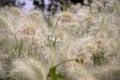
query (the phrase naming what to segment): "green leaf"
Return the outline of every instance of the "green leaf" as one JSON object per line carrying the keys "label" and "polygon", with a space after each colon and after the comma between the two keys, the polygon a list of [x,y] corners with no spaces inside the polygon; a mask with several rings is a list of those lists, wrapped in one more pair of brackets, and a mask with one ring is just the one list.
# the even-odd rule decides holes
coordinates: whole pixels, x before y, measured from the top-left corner
{"label": "green leaf", "polygon": [[74,60],[78,63],[79,63],[79,59]]}
{"label": "green leaf", "polygon": [[81,63],[84,63],[84,61],[85,60],[81,59]]}
{"label": "green leaf", "polygon": [[78,63],[84,63],[84,60],[82,59],[76,59],[75,61]]}
{"label": "green leaf", "polygon": [[16,53],[15,49],[11,49],[11,51],[14,57],[17,57],[17,51]]}
{"label": "green leaf", "polygon": [[20,42],[18,46],[18,54],[19,52],[18,56],[20,57],[22,54],[23,48],[23,44],[24,46],[23,40],[20,40]]}
{"label": "green leaf", "polygon": [[57,73],[57,78],[61,79],[65,79],[65,76],[60,73],[58,75]]}
{"label": "green leaf", "polygon": [[57,80],[56,69],[56,67],[54,67],[50,68],[50,69],[47,77],[51,77],[52,79],[53,80]]}

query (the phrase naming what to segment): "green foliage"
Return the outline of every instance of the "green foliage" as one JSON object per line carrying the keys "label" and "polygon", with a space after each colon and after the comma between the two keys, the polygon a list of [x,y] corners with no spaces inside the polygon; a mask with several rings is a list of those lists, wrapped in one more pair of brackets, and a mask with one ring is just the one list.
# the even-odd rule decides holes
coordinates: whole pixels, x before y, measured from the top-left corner
{"label": "green foliage", "polygon": [[8,41],[6,39],[0,39],[0,48]]}
{"label": "green foliage", "polygon": [[4,20],[4,19],[0,17],[0,26],[8,27],[9,26],[8,22]]}
{"label": "green foliage", "polygon": [[[12,34],[14,35],[15,43],[16,41],[16,46],[11,48],[10,50],[12,54],[12,57],[19,58],[20,57],[24,57],[25,55],[30,56],[32,56],[37,53],[37,48],[34,49],[34,45],[32,44],[33,42],[26,45],[27,41],[26,41],[23,39],[17,40],[19,39],[15,36],[17,35]],[[33,37],[32,42],[34,39]],[[34,54],[33,55],[33,53],[34,53]]]}
{"label": "green foliage", "polygon": [[65,80],[65,76],[60,73],[56,74],[56,66],[51,68],[50,68],[47,78],[50,77],[51,77],[52,80],[56,80],[61,79]]}
{"label": "green foliage", "polygon": [[105,51],[106,50],[102,49],[100,51],[99,50],[97,54],[93,54],[92,59],[95,67],[97,65],[102,66],[105,62],[105,56],[104,58]]}
{"label": "green foliage", "polygon": [[[55,49],[57,45],[57,37],[54,38],[54,36],[53,38],[51,34],[50,37],[49,35],[46,41],[46,45],[50,47],[50,48],[54,48]],[[52,41],[52,39],[53,39],[53,40]]]}
{"label": "green foliage", "polygon": [[53,35],[55,34],[55,31],[56,29],[60,18],[58,18],[56,23],[54,27],[53,26],[52,34],[48,35],[48,36],[45,42],[47,47],[48,46],[51,48],[56,49],[58,44],[57,40],[57,36]]}
{"label": "green foliage", "polygon": [[53,14],[54,14],[56,10],[57,10],[55,6],[52,5],[50,9],[50,10],[52,13]]}
{"label": "green foliage", "polygon": [[65,76],[64,75],[60,73],[56,74],[56,70],[57,72],[56,68],[60,65],[70,61],[77,60],[75,59],[71,60],[67,60],[62,62],[51,68],[50,68],[47,78],[49,78],[49,76],[52,80],[56,80],[61,79],[65,80]]}
{"label": "green foliage", "polygon": [[78,63],[84,63],[83,59],[78,59],[78,57],[75,61]]}
{"label": "green foliage", "polygon": [[15,37],[15,38],[17,45],[16,47],[11,49],[11,51],[14,57],[21,57],[23,54],[22,55],[23,51],[23,47],[24,45],[23,40],[20,40],[18,43],[18,40],[16,36]]}
{"label": "green foliage", "polygon": [[67,10],[68,6],[67,8],[67,5],[63,5],[62,8],[62,10]]}
{"label": "green foliage", "polygon": [[71,61],[74,61],[78,63],[84,63],[83,60],[84,59],[79,59],[78,58],[74,59],[66,60],[58,64],[53,67],[50,68],[49,71],[47,78],[49,78],[49,77],[53,80],[57,80],[61,79],[65,80],[65,75],[61,74],[62,73],[57,73],[57,67],[63,64],[67,63]]}

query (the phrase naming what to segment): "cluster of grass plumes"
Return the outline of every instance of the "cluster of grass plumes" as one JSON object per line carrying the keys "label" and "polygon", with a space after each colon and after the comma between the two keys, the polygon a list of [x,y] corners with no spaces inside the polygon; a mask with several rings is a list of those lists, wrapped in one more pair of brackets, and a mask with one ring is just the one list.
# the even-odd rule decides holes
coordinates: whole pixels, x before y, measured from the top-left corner
{"label": "cluster of grass plumes", "polygon": [[[36,11],[34,11],[26,15],[22,13],[19,9],[12,7],[10,8],[6,7],[4,8],[0,8],[0,55],[2,55],[4,59],[2,60],[0,57],[0,79],[3,80],[24,80],[45,80],[45,75],[47,75],[46,71],[42,71],[44,70],[42,64],[38,62],[43,59],[40,58],[44,56],[40,55],[41,51],[42,53],[42,46],[46,45],[45,44],[44,41],[45,41],[49,32],[46,22],[45,23],[44,18],[42,12]],[[34,59],[38,59],[39,60],[34,60]],[[29,59],[26,59],[27,58]]]}
{"label": "cluster of grass plumes", "polygon": [[[120,23],[120,8],[120,2],[117,0],[108,8],[114,12],[109,13],[109,10],[105,9],[106,8],[101,8],[102,11],[97,10],[96,3],[95,3],[90,7],[94,9],[91,9],[86,6],[81,7],[79,4],[74,6],[70,8],[66,11],[58,13],[52,16],[46,15],[44,16],[42,12],[35,10],[27,14],[23,14],[19,9],[15,8],[10,8],[6,7],[4,8],[0,8],[0,55],[3,55],[0,58],[0,79],[5,80],[46,80],[48,76],[56,80],[56,78],[61,77],[61,74],[65,75],[65,80],[97,80],[103,80],[111,78],[111,80],[113,79],[119,78],[119,71],[118,66],[120,66],[119,59],[120,37],[119,39],[120,29],[119,27]],[[56,64],[60,64],[62,61],[64,63],[58,66]],[[106,76],[111,76],[112,75],[114,76],[109,78]],[[89,11],[94,10],[95,7],[96,11]],[[114,71],[111,70],[114,69]]]}
{"label": "cluster of grass plumes", "polygon": [[10,72],[9,76],[11,80],[47,80],[45,79],[46,73],[46,72],[43,68],[43,67],[39,61],[32,59],[26,58],[28,59],[17,59],[13,61],[11,67],[12,65],[12,68]]}
{"label": "cluster of grass plumes", "polygon": [[[119,63],[119,61],[117,61],[118,57],[115,56],[119,56],[119,50],[120,46],[119,41],[120,40],[119,33],[120,35],[119,22],[120,17],[119,14],[119,4],[120,2],[118,0],[114,1],[111,0],[109,4],[109,6],[102,6],[101,11],[96,7],[93,6],[96,5],[97,7],[96,3],[91,7],[94,11],[94,7],[96,10],[96,12],[93,11],[92,13],[88,7],[84,7],[76,10],[79,10],[75,12],[74,13],[74,9],[72,6],[72,12],[70,8],[68,11],[60,13],[61,14],[57,14],[53,17],[49,19],[53,19],[53,23],[51,24],[55,25],[54,21],[55,22],[58,19],[57,27],[55,27],[54,36],[57,36],[58,41],[62,44],[62,46],[58,48],[62,50],[59,51],[58,52],[60,53],[62,51],[62,53],[66,53],[66,56],[69,58],[75,58],[82,54],[85,54],[80,58],[82,58],[85,65],[89,67],[93,65],[93,63],[96,67],[94,67],[93,72],[94,74],[94,70],[98,67],[96,66],[103,66],[105,67],[107,64],[107,67],[113,67],[109,64],[114,63],[115,66],[120,66],[116,64],[117,63]],[[116,58],[116,63],[113,62],[112,60],[114,59]],[[101,70],[104,70],[104,68],[102,67]],[[92,64],[92,65],[88,65],[88,64]],[[97,74],[98,75],[102,73]],[[78,4],[77,6],[79,6]],[[98,7],[100,7],[99,5]],[[64,54],[63,56],[65,56]],[[102,5],[102,2],[101,3]]]}
{"label": "cluster of grass plumes", "polygon": [[119,80],[120,78],[119,74],[120,76],[120,71],[119,67],[113,66],[112,67],[108,66],[110,67],[106,69],[105,67],[105,69],[98,72],[98,70],[96,70],[96,74],[97,80]]}

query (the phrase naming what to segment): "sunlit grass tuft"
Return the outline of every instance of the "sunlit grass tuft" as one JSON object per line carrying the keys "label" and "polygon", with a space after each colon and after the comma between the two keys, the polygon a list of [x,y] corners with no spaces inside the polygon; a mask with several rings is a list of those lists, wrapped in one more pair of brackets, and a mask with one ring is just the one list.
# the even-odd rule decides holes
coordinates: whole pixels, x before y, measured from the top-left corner
{"label": "sunlit grass tuft", "polygon": [[12,69],[11,69],[9,77],[13,80],[45,80],[45,72],[43,68],[40,63],[35,60],[31,59],[17,59],[13,61],[12,65]]}

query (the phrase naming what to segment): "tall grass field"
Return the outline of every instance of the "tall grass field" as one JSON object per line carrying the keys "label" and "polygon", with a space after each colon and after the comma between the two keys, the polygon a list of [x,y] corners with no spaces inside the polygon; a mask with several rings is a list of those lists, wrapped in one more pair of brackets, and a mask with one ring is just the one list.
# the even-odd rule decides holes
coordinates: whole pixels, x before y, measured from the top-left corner
{"label": "tall grass field", "polygon": [[0,80],[120,80],[120,0],[109,0],[109,3],[105,5],[102,4],[102,0],[95,1],[97,2],[92,3],[90,7],[86,6],[82,6],[79,4],[75,5],[71,5],[68,9],[64,11],[58,12],[54,15],[45,15],[42,11],[38,10],[31,10],[28,14],[24,14],[21,10],[15,7],[0,7]]}

